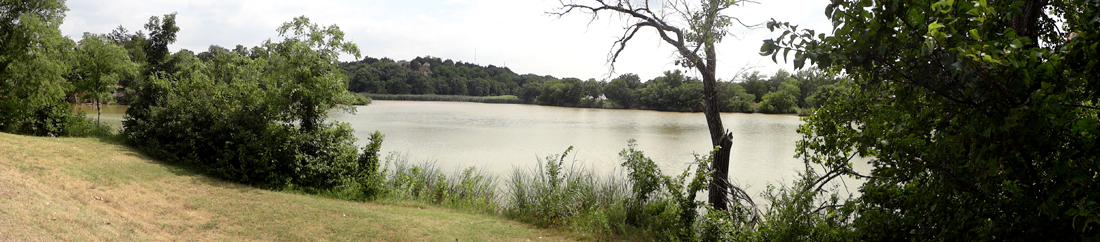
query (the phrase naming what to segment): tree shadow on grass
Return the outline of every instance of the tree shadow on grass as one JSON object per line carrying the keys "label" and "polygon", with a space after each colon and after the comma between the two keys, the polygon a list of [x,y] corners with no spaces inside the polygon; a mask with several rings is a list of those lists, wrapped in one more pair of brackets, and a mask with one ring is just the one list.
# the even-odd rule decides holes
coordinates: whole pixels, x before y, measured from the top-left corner
{"label": "tree shadow on grass", "polygon": [[178,176],[182,176],[194,178],[192,182],[223,188],[236,190],[240,192],[245,192],[254,191],[261,188],[224,179],[210,173],[200,166],[177,162],[171,162],[156,158],[126,142],[124,138],[118,135],[114,135],[109,137],[96,137],[102,142],[108,143],[125,147],[122,151],[122,154],[144,160],[150,163],[165,167],[171,173]]}

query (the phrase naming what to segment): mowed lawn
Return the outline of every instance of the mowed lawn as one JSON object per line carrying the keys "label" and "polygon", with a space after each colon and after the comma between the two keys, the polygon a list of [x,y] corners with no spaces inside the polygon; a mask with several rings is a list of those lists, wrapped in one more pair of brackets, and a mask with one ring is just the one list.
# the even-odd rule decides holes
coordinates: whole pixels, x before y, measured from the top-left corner
{"label": "mowed lawn", "polygon": [[270,191],[218,180],[153,160],[128,147],[94,138],[59,138],[22,136],[0,133],[0,241],[241,241],[246,240],[275,241],[559,241],[567,238],[557,232],[539,229],[492,215],[469,214],[436,207],[411,205],[405,206],[351,202],[312,196]]}

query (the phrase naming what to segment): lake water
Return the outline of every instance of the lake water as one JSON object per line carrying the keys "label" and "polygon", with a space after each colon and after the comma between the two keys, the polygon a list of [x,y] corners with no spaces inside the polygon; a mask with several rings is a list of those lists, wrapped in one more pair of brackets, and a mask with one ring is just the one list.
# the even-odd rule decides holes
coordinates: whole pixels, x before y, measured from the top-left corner
{"label": "lake water", "polygon": [[[514,168],[531,169],[542,158],[552,154],[559,154],[572,145],[574,150],[567,159],[566,164],[606,174],[621,172],[618,153],[627,147],[627,139],[637,139],[638,149],[654,160],[666,174],[677,175],[693,162],[695,154],[705,154],[711,150],[707,127],[702,113],[659,112],[655,111],[569,108],[514,104],[492,104],[456,102],[392,101],[375,100],[370,106],[358,106],[355,114],[333,112],[332,120],[349,123],[360,139],[358,145],[364,145],[366,136],[376,130],[386,135],[382,150],[387,153],[394,151],[407,154],[413,162],[432,162],[448,171],[473,166],[507,180]],[[769,184],[790,184],[804,167],[801,159],[795,158],[795,143],[802,138],[796,131],[801,122],[798,116],[729,113],[721,115],[726,129],[733,133],[734,143],[731,153],[730,178],[755,196]],[[119,127],[125,107],[108,105],[104,110],[103,121]],[[79,106],[74,109],[84,110],[94,117],[95,107]],[[848,186],[853,192],[858,186],[858,181],[849,181]],[[866,165],[857,164],[857,170],[866,171]]]}
{"label": "lake water", "polygon": [[[119,105],[100,105],[100,108],[103,114],[98,117],[100,122],[107,124],[117,129],[122,126],[122,122],[127,106]],[[97,119],[97,110],[95,105],[73,105],[73,112],[82,112],[86,113],[88,117],[92,118],[93,120]]]}

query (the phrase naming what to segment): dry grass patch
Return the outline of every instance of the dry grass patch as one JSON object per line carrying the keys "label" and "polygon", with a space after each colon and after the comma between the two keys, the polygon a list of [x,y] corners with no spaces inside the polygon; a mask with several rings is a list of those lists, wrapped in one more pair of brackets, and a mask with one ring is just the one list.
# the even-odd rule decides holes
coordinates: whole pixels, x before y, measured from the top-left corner
{"label": "dry grass patch", "polygon": [[221,181],[196,174],[188,170],[153,161],[127,147],[91,138],[53,138],[20,136],[0,133],[0,241],[145,241],[149,240],[196,241],[238,241],[242,240],[313,241],[321,240],[352,241],[552,241],[564,239],[558,232],[535,229],[528,225],[489,215],[475,215],[427,206],[401,206],[350,202],[304,195],[276,192]]}

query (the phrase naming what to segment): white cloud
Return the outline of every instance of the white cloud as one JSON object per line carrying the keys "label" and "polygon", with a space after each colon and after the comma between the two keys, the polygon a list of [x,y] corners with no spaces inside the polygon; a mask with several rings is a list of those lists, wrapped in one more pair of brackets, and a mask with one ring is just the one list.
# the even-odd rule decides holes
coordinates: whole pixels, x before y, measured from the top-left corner
{"label": "white cloud", "polygon": [[[508,67],[521,74],[553,75],[559,77],[604,78],[608,75],[607,57],[613,43],[622,32],[624,21],[612,16],[604,16],[591,23],[588,15],[572,14],[559,18],[545,14],[559,2],[555,0],[473,0],[391,1],[317,0],[313,1],[203,0],[181,1],[159,0],[69,0],[70,11],[62,28],[63,34],[79,38],[83,32],[106,33],[121,25],[132,31],[142,30],[149,17],[178,12],[178,41],[171,46],[172,50],[189,49],[200,53],[212,44],[230,48],[236,45],[255,46],[268,39],[277,39],[276,28],[280,24],[302,14],[321,25],[337,24],[347,34],[347,38],[358,44],[364,56],[409,59],[419,56],[429,55],[447,59]],[[822,13],[827,1],[772,0],[728,10],[731,14],[751,23],[758,23],[773,18],[824,31],[830,28]],[[736,29],[732,32],[740,38],[727,38],[719,47],[719,78],[729,79],[738,68],[748,65],[757,66],[761,72],[770,73],[780,68],[791,69],[791,64],[773,64],[770,59],[757,54],[763,38],[779,35],[763,29],[752,30]],[[616,73],[637,73],[644,79],[656,77],[663,71],[675,69],[672,48],[658,40],[654,31],[648,30],[639,33],[616,62]]]}

